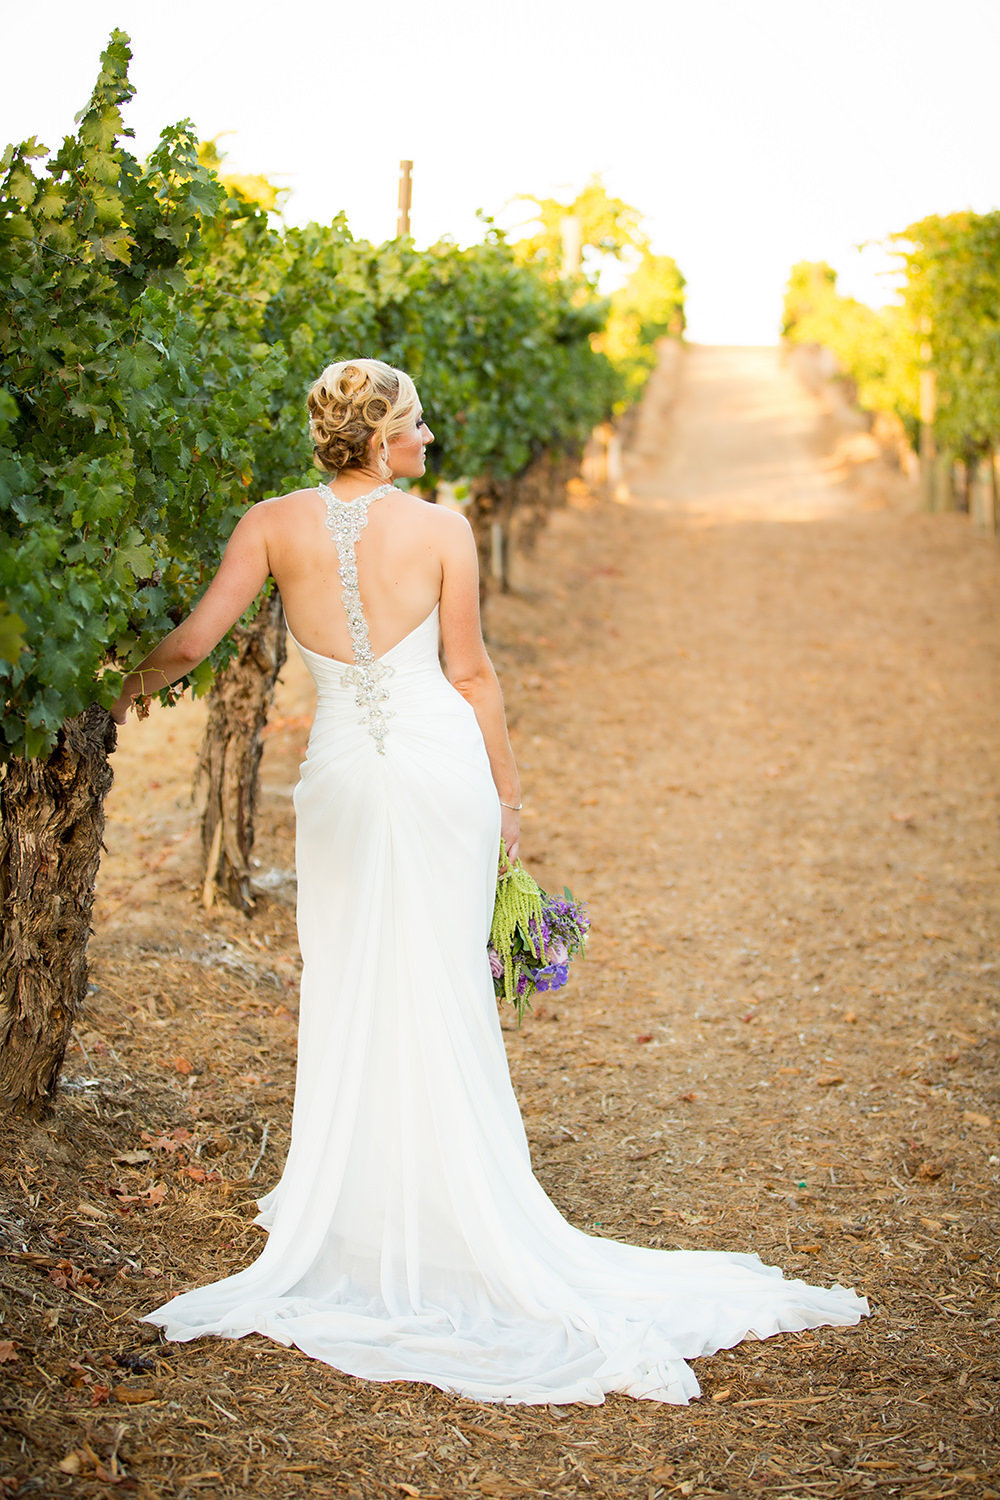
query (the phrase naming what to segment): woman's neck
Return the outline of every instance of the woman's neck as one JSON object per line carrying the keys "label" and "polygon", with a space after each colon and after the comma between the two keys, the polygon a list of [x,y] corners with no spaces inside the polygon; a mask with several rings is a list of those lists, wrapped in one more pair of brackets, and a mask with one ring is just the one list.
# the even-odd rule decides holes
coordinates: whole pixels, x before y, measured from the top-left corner
{"label": "woman's neck", "polygon": [[392,482],[392,475],[387,478],[374,472],[357,469],[344,469],[335,478],[327,477],[324,481],[339,499],[349,501],[370,492],[383,484]]}

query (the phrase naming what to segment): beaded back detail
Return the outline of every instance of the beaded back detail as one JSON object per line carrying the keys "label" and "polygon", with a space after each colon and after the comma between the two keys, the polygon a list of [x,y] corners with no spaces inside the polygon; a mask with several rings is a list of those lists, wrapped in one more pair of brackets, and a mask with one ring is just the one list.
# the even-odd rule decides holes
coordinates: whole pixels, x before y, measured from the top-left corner
{"label": "beaded back detail", "polygon": [[389,482],[349,502],[339,501],[328,486],[321,483],[318,488],[325,501],[327,512],[326,524],[332,535],[338,553],[338,569],[355,662],[346,673],[347,679],[357,687],[356,702],[380,754],[384,754],[388,712],[382,705],[389,695],[380,682],[394,670],[374,656],[360,598],[356,554],[356,545],[367,522],[369,506],[394,488]]}

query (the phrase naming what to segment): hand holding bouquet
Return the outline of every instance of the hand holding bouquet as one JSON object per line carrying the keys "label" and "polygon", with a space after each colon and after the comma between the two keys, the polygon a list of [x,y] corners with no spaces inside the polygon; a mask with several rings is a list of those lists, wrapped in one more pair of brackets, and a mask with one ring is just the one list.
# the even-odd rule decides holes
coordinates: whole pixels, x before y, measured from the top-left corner
{"label": "hand holding bouquet", "polygon": [[488,950],[496,995],[514,1005],[519,1024],[536,991],[556,990],[567,984],[569,961],[584,949],[589,920],[585,907],[575,902],[567,888],[562,899],[545,893],[519,861],[508,862],[506,849],[501,843],[501,862]]}

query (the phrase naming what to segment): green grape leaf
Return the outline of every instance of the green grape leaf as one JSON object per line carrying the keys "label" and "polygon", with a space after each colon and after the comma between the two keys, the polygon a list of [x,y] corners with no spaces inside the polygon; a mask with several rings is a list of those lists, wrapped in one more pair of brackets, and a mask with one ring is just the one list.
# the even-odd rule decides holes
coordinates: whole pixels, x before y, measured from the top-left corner
{"label": "green grape leaf", "polygon": [[17,661],[23,649],[26,627],[22,619],[0,600],[0,660],[13,663]]}

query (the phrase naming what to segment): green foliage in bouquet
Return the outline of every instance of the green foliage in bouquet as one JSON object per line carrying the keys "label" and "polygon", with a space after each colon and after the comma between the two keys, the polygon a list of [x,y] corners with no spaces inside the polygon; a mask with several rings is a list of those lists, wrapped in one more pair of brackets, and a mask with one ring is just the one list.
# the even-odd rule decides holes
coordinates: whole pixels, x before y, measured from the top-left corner
{"label": "green foliage in bouquet", "polygon": [[[489,946],[501,957],[502,965],[502,998],[513,1005],[518,1006],[516,952],[524,946],[537,958],[542,957],[538,950],[543,912],[541,888],[518,859],[512,864],[507,861],[506,849],[502,845],[502,862],[506,867],[499,876]],[[532,928],[538,936],[532,935]]]}
{"label": "green foliage in bouquet", "polygon": [[501,842],[501,863],[488,951],[496,996],[515,1006],[519,1024],[535,992],[561,989],[568,981],[569,961],[584,949],[589,922],[585,907],[575,902],[568,888],[560,899],[544,892],[520,861],[509,862],[505,845]]}

